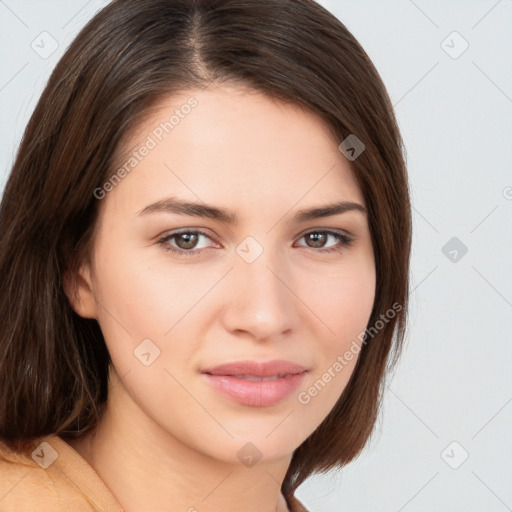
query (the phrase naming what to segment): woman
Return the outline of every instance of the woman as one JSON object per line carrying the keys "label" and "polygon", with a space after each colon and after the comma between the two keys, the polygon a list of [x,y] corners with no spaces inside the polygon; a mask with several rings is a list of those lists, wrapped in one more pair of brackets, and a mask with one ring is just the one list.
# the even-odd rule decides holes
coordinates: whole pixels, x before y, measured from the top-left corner
{"label": "woman", "polygon": [[362,451],[376,420],[386,371],[397,360],[405,331],[411,227],[409,199],[403,145],[386,90],[366,53],[339,20],[311,0],[116,0],[95,16],[74,41],[54,71],[28,125],[4,193],[0,211],[0,271],[5,281],[0,299],[0,368],[1,510],[216,511],[305,511],[293,493],[309,475],[345,465]]}

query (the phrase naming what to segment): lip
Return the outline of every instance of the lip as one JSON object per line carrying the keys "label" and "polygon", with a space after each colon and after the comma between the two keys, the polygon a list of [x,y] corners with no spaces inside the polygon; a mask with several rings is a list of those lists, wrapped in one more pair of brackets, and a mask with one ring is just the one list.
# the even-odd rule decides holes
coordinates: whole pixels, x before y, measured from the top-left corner
{"label": "lip", "polygon": [[[307,372],[307,368],[289,361],[277,360],[262,362],[245,360],[224,364],[210,368],[201,371],[207,383],[214,389],[243,405],[255,407],[264,407],[276,404],[283,400],[298,388]],[[250,380],[242,377],[248,377]]]}

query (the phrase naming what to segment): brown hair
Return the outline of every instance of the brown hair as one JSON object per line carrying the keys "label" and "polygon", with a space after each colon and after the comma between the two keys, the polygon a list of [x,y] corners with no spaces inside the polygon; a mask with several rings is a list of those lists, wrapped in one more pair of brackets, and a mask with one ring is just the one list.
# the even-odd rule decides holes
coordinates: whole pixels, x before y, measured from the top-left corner
{"label": "brown hair", "polygon": [[[230,81],[248,86],[278,100],[296,103],[322,117],[340,142],[353,133],[365,144],[365,150],[350,164],[365,199],[374,250],[377,276],[376,295],[369,325],[384,324],[370,339],[367,335],[351,379],[332,411],[316,430],[295,452],[281,490],[289,500],[298,486],[312,473],[343,466],[359,454],[370,436],[379,411],[385,375],[399,357],[405,333],[411,236],[411,220],[404,148],[391,103],[377,71],[358,42],[337,18],[312,0],[116,0],[97,14],[78,35],[54,70],[27,127],[0,205],[0,274],[4,282],[0,296],[0,436],[13,450],[24,451],[30,441],[51,433],[78,438],[95,427],[106,399],[108,366],[111,362],[98,322],[77,316],[64,291],[65,276],[74,275],[88,254],[99,205],[94,193],[111,175],[124,138],[158,100],[174,92]],[[393,308],[395,314],[384,323],[381,318]]]}

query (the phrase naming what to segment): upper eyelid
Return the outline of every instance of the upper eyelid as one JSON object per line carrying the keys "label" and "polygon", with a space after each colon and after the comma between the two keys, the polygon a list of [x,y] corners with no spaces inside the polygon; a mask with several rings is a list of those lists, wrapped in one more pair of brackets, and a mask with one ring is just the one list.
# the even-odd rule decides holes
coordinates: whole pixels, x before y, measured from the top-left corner
{"label": "upper eyelid", "polygon": [[172,230],[164,233],[158,236],[159,239],[166,238],[170,238],[174,236],[177,236],[184,233],[197,233],[205,236],[215,241],[216,236],[211,234],[209,231],[202,228],[190,227],[192,228],[180,228],[176,230]]}

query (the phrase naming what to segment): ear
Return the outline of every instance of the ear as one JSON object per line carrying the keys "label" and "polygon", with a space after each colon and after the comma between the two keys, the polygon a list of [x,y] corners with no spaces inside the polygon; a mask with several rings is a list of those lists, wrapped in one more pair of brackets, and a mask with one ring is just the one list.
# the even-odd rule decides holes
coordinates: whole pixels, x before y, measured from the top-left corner
{"label": "ear", "polygon": [[83,265],[75,275],[67,271],[64,276],[64,290],[72,307],[77,314],[84,318],[97,318],[97,304],[89,265]]}

